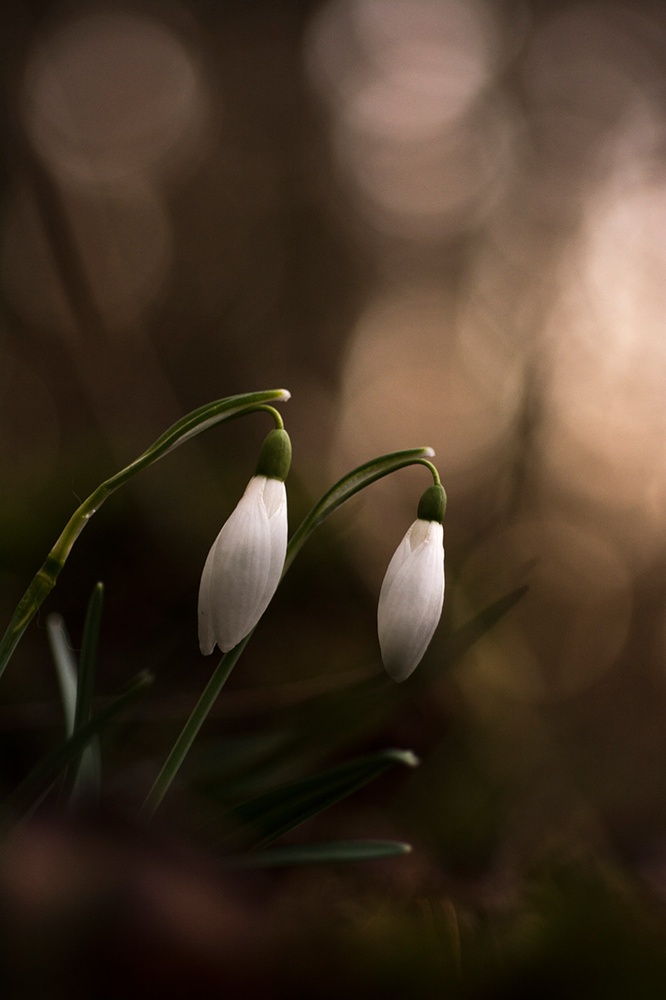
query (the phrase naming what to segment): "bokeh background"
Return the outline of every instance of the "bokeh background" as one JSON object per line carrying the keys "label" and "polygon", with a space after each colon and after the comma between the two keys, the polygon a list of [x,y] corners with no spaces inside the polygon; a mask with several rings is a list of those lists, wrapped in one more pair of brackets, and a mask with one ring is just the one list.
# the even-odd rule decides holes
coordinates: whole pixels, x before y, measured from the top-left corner
{"label": "bokeh background", "polygon": [[[294,396],[283,409],[296,451],[291,486],[293,524],[323,490],[357,463],[398,448],[432,444],[448,495],[446,619],[427,656],[428,684],[402,688],[400,710],[362,745],[388,740],[417,750],[423,766],[337,819],[342,831],[374,825],[417,844],[417,861],[377,881],[419,904],[429,932],[444,889],[471,906],[507,906],[522,872],[551,849],[578,847],[619,864],[658,900],[665,889],[666,780],[666,12],[660,3],[526,0],[297,0],[88,3],[5,0],[0,13],[3,160],[0,181],[0,607],[5,620],[77,502],[189,409],[224,395],[285,385]],[[260,415],[204,434],[114,496],[81,538],[55,590],[2,680],[2,780],[9,786],[59,733],[58,694],[43,623],[49,610],[62,613],[77,644],[89,590],[101,578],[108,588],[99,666],[101,691],[111,693],[145,665],[158,676],[150,702],[126,722],[110,779],[113,793],[130,803],[146,792],[158,762],[211,670],[195,646],[196,591],[204,555],[251,473],[268,422]],[[427,478],[412,469],[379,483],[330,520],[299,560],[232,681],[217,724],[233,728],[381,670],[374,632],[375,603],[384,567],[408,524]],[[446,662],[446,637],[490,603],[526,582],[530,591],[459,663]]]}

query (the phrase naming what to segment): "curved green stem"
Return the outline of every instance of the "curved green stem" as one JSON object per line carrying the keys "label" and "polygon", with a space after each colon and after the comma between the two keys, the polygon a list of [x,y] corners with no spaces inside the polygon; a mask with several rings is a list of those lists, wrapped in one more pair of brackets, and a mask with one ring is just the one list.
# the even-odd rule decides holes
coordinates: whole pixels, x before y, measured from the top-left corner
{"label": "curved green stem", "polygon": [[158,808],[182,764],[198,733],[209,714],[232,670],[252,635],[252,631],[235,647],[223,655],[169,754],[140,810],[139,816],[150,820]]}
{"label": "curved green stem", "polygon": [[439,473],[437,469],[434,464],[427,460],[423,459],[420,464],[424,465],[431,472],[434,481],[434,485],[441,486],[441,481]]}
{"label": "curved green stem", "polygon": [[277,389],[227,397],[205,405],[193,411],[174,424],[134,461],[98,486],[94,491],[77,509],[71,517],[20,601],[0,642],[0,677],[4,671],[13,652],[30,622],[46,597],[53,588],[75,542],[84,527],[109,496],[134,476],[160,459],[186,441],[219,422],[248,414],[264,407],[267,402],[290,399],[288,390]]}
{"label": "curved green stem", "polygon": [[267,405],[264,405],[256,407],[257,411],[261,410],[271,414],[275,422],[276,429],[284,430],[284,422],[280,413],[274,407]]}

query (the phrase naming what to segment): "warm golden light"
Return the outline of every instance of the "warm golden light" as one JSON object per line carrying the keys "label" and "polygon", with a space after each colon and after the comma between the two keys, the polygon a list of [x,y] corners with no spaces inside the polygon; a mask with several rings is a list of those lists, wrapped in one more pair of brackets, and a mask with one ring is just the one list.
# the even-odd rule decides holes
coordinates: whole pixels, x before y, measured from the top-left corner
{"label": "warm golden light", "polygon": [[[536,704],[570,698],[597,682],[616,660],[628,633],[632,603],[631,580],[620,550],[601,532],[592,530],[588,524],[553,514],[520,520],[503,531],[479,542],[464,564],[456,592],[456,619],[462,623],[473,614],[466,597],[474,593],[476,601],[490,602],[497,593],[515,586],[517,569],[528,566],[529,593],[517,607],[478,647],[459,680],[472,700],[489,701],[498,693],[518,701]],[[540,628],[532,628],[537,619]]]}
{"label": "warm golden light", "polygon": [[557,311],[551,321],[550,377],[542,452],[544,465],[563,492],[575,495],[609,519],[606,529],[627,543],[632,559],[651,554],[655,542],[666,540],[666,344],[663,331],[666,312],[666,178],[652,177],[608,184],[591,205],[579,246],[572,249],[572,272],[562,293]]}

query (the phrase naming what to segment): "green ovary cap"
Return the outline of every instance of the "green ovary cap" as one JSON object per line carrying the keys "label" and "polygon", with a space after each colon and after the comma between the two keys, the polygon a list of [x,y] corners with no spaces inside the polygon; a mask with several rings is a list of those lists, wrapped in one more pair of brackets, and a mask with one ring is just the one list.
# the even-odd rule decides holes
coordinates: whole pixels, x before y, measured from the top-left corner
{"label": "green ovary cap", "polygon": [[420,500],[418,508],[418,518],[424,520],[435,521],[443,523],[447,502],[446,493],[441,485],[431,485],[423,494]]}
{"label": "green ovary cap", "polygon": [[262,445],[256,469],[256,475],[260,475],[277,480],[284,481],[289,473],[292,455],[292,448],[289,434],[283,429],[274,429],[267,436]]}

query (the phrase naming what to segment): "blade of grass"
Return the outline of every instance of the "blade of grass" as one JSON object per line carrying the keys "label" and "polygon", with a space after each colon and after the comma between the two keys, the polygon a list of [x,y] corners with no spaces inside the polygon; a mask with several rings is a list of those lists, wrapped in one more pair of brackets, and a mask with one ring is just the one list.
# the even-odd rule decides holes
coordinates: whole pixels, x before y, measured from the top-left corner
{"label": "blade of grass", "polygon": [[229,836],[235,841],[239,840],[252,850],[260,850],[308,819],[347,797],[380,775],[394,764],[416,767],[419,759],[410,751],[389,749],[352,760],[307,777],[283,785],[238,805],[227,811],[224,818],[236,828]]}
{"label": "blade of grass", "polygon": [[95,682],[97,653],[104,595],[104,585],[99,581],[93,589],[88,606],[84,625],[77,692],[75,722],[75,728],[78,729],[89,719],[90,715]]}
{"label": "blade of grass", "polygon": [[521,585],[503,596],[488,606],[459,628],[447,636],[444,642],[444,657],[448,666],[460,660],[468,652],[471,647],[489,631],[525,596],[529,589],[529,585]]}
{"label": "blade of grass", "polygon": [[[54,614],[48,616],[46,623],[47,633],[56,668],[64,711],[66,736],[70,737],[78,726],[76,709],[81,688],[82,673],[77,667],[64,621],[60,615]],[[94,738],[72,764],[65,779],[65,785],[71,789],[70,795],[71,799],[84,795],[97,797],[99,793],[100,775],[100,758],[98,741]]]}
{"label": "blade of grass", "polygon": [[141,694],[153,683],[154,677],[149,671],[141,671],[124,691],[77,730],[65,741],[44,757],[19,785],[4,801],[1,808],[6,820],[29,809],[44,793],[61,772],[89,743],[92,738],[97,736]]}
{"label": "blade of grass", "polygon": [[[99,581],[94,587],[88,604],[84,626],[79,668],[74,725],[76,732],[90,719],[96,672],[96,664],[104,594],[104,585]],[[99,742],[96,738],[76,757],[71,761],[66,770],[66,783],[71,789],[71,799],[78,799],[84,796],[97,798],[100,790],[101,763],[99,749]]]}
{"label": "blade of grass", "polygon": [[411,852],[411,845],[403,842],[387,840],[353,840],[312,843],[274,848],[264,851],[238,855],[227,860],[226,865],[233,868],[263,868],[341,863],[377,860],[402,856]]}
{"label": "blade of grass", "polygon": [[56,670],[62,702],[65,721],[65,729],[67,737],[71,736],[75,725],[77,690],[77,668],[70,642],[62,616],[55,614],[50,614],[46,620],[47,635]]}

